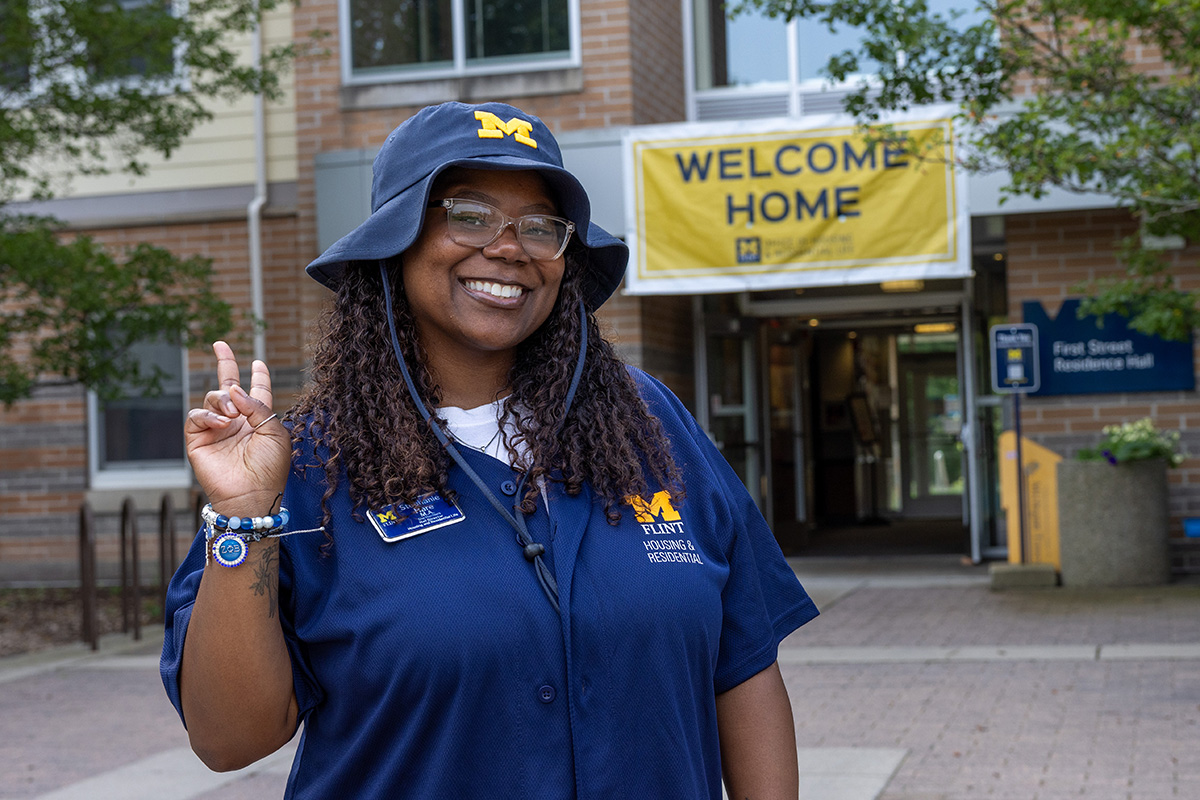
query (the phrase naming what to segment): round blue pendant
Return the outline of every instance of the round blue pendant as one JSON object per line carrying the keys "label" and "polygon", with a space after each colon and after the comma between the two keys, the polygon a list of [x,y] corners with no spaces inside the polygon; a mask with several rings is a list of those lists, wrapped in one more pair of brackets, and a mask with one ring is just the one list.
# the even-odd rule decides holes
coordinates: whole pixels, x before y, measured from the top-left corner
{"label": "round blue pendant", "polygon": [[219,564],[226,567],[237,567],[246,560],[248,553],[248,545],[239,535],[232,533],[226,533],[215,540],[213,547],[213,558]]}

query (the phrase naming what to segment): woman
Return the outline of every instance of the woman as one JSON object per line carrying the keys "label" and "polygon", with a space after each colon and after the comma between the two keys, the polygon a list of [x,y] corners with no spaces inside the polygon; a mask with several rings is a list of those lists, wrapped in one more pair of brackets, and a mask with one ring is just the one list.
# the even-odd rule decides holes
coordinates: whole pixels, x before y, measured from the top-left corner
{"label": "woman", "polygon": [[308,272],[337,293],[314,358],[311,386],[283,423],[274,416],[268,368],[254,361],[249,393],[241,387],[235,354],[223,342],[214,345],[220,387],[189,413],[185,429],[192,468],[211,501],[204,530],[171,584],[162,667],[165,685],[202,760],[216,770],[240,768],[278,749],[305,723],[286,796],[298,798],[677,798],[721,797],[722,772],[732,798],[796,798],[798,777],[790,704],[774,658],[779,640],[817,614],[740,482],[676,398],[646,374],[623,366],[597,329],[593,311],[617,288],[628,256],[623,244],[589,222],[587,194],[562,164],[557,144],[540,120],[509,106],[448,104],[423,110],[392,132],[375,161],[371,217],[309,266]]}

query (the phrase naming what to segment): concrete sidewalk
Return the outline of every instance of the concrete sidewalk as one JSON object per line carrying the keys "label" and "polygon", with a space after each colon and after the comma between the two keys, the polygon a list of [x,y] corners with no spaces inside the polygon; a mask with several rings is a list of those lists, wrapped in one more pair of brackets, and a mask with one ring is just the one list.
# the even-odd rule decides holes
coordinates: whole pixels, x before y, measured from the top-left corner
{"label": "concrete sidewalk", "polygon": [[[1200,796],[1200,585],[1092,592],[1052,589],[991,592],[985,567],[964,566],[956,557],[791,561],[823,611],[822,616],[785,641],[779,657],[796,716],[803,799],[810,800],[948,800],[983,797],[1034,800],[1087,797],[1151,800]],[[142,642],[108,636],[96,655],[81,646],[0,661],[0,800],[51,798],[58,800],[257,800],[282,796],[291,755],[290,747],[238,773],[212,774],[190,753],[184,732],[164,693],[156,671],[160,629],[149,628]]]}

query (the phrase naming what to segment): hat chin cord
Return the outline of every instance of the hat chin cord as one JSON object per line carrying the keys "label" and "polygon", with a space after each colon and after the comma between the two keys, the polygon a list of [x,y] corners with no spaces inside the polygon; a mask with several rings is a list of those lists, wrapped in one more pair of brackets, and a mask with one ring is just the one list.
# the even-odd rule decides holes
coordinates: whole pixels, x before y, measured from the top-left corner
{"label": "hat chin cord", "polygon": [[[383,291],[390,337],[396,360],[413,403],[444,449],[483,494],[489,502],[515,531],[517,542],[522,549],[524,557],[534,565],[537,576],[544,593],[557,613],[560,612],[556,580],[543,558],[545,546],[534,541],[529,533],[522,512],[512,513],[499,499],[478,474],[465,460],[454,443],[436,421],[418,392],[407,365],[397,336],[387,266],[383,259],[378,262]],[[585,302],[580,298],[579,305],[581,339],[579,352],[559,424],[559,432],[564,424],[581,380],[587,352],[588,332]],[[521,475],[515,497],[521,497],[526,477]]]}

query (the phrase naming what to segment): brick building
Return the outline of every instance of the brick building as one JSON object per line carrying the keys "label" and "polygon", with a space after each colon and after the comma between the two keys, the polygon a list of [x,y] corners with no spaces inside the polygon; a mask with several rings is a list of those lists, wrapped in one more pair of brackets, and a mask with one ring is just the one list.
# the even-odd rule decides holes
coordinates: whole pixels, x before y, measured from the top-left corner
{"label": "brick building", "polygon": [[[328,54],[297,63],[286,100],[256,117],[249,103],[224,109],[173,161],[155,165],[145,180],[89,179],[46,210],[112,244],[144,240],[215,259],[219,290],[240,308],[252,309],[259,278],[265,331],[258,337],[244,324],[236,336],[240,351],[264,354],[275,375],[281,405],[303,381],[307,337],[329,293],[303,274],[303,266],[369,212],[370,161],[385,135],[419,106],[445,100],[504,100],[541,116],[559,136],[568,166],[581,176],[593,197],[597,222],[619,235],[631,235],[630,189],[624,167],[628,132],[672,122],[700,137],[729,124],[795,123],[840,110],[841,92],[822,86],[814,71],[837,44],[816,26],[747,17],[726,21],[714,0],[642,3],[631,0],[557,0],[501,29],[508,4],[486,3],[499,17],[475,16],[482,6],[447,0],[424,16],[381,15],[355,0],[305,0],[268,21],[267,37],[304,39],[315,29],[329,30]],[[929,545],[906,537],[904,522],[943,532],[938,545],[980,559],[1003,557],[1008,542],[999,494],[997,434],[1012,423],[1012,402],[989,391],[987,326],[1023,318],[1025,301],[1041,302],[1052,317],[1078,281],[1118,272],[1112,244],[1131,230],[1130,218],[1105,199],[1061,196],[998,205],[996,179],[969,179],[967,270],[920,279],[818,282],[734,292],[618,293],[601,312],[624,357],[664,379],[696,413],[759,500],[789,552],[849,552],[832,532],[865,522],[885,522],[876,538],[897,554]],[[75,579],[78,509],[85,499],[96,509],[107,575],[113,574],[117,512],[128,495],[142,508],[143,555],[153,560],[158,498],[167,491],[179,510],[181,546],[189,542],[194,487],[171,424],[214,383],[208,353],[180,354],[168,419],[142,450],[117,447],[132,421],[150,418],[150,400],[109,409],[78,388],[46,388],[0,415],[0,582]],[[1102,425],[1152,415],[1162,427],[1182,430],[1186,447],[1200,454],[1200,407],[1193,389],[1029,397],[1021,406],[1024,434],[1066,456],[1096,439]],[[1171,473],[1171,513],[1177,534],[1182,517],[1200,514],[1197,459]],[[1200,277],[1195,246],[1170,252],[1186,286]],[[265,172],[266,202],[254,223],[255,171]]]}

